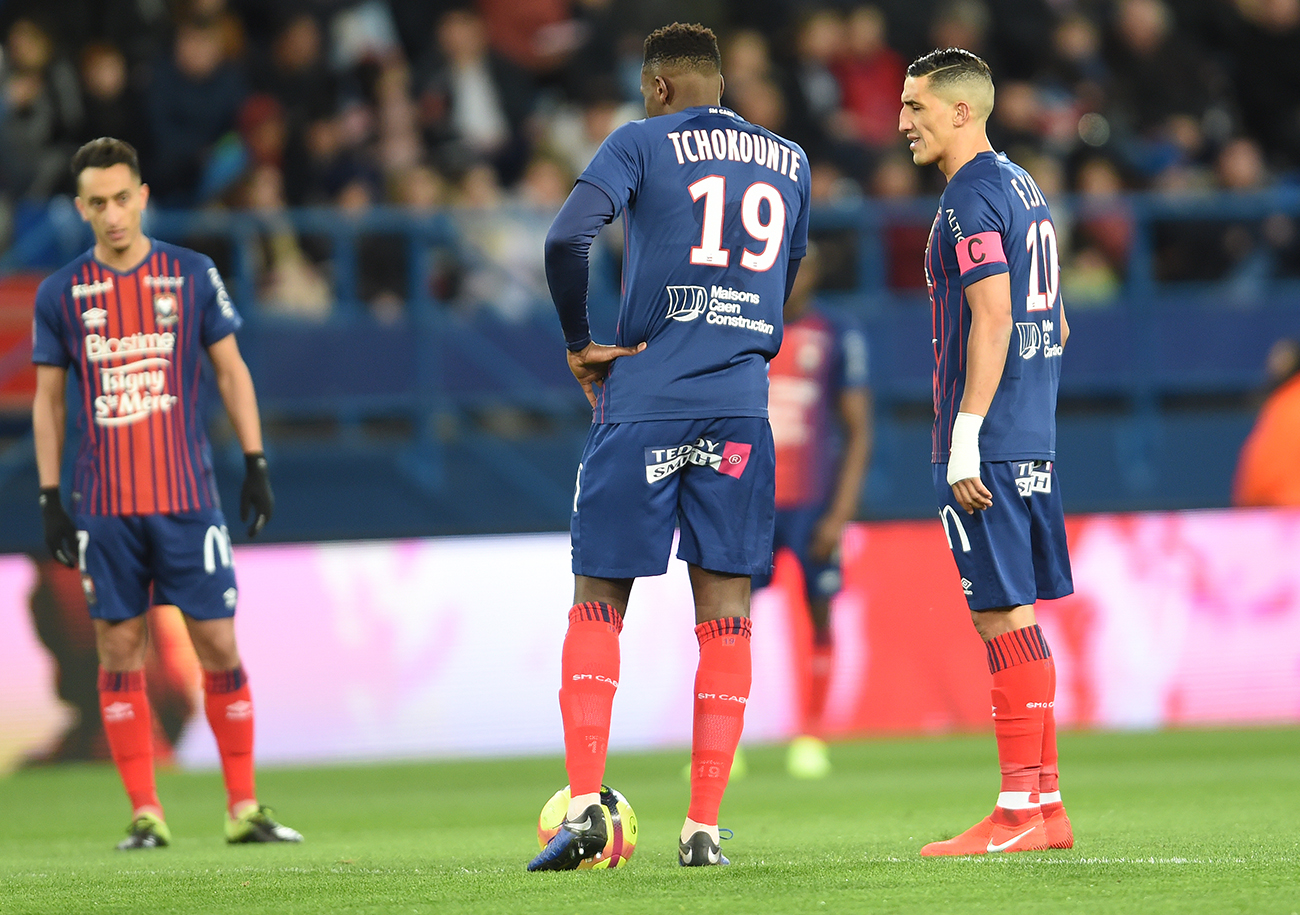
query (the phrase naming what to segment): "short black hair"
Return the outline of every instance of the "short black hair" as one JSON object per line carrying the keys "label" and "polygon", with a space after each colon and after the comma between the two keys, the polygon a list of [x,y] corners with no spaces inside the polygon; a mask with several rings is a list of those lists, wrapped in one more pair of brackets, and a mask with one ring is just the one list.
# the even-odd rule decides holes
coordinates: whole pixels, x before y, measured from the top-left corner
{"label": "short black hair", "polygon": [[71,171],[74,182],[79,183],[80,174],[87,168],[105,168],[124,163],[138,180],[141,176],[138,153],[131,144],[119,139],[108,137],[102,137],[84,144],[74,155],[71,162]]}
{"label": "short black hair", "polygon": [[715,33],[710,29],[700,24],[686,24],[675,22],[652,32],[645,40],[643,68],[656,69],[667,65],[704,72],[721,72],[721,56]]}
{"label": "short black hair", "polygon": [[964,79],[981,78],[986,80],[991,84],[993,80],[991,69],[985,61],[970,51],[954,47],[943,49],[935,49],[915,59],[906,70],[908,76],[915,78],[931,76],[931,85],[939,85]]}

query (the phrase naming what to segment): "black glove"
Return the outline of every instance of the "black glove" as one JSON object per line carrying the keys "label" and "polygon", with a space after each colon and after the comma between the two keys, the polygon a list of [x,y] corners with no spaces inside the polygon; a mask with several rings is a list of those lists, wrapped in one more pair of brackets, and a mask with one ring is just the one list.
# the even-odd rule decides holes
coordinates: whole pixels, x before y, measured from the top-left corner
{"label": "black glove", "polygon": [[245,454],[246,474],[241,491],[240,506],[240,518],[242,523],[248,523],[251,515],[252,521],[248,528],[247,533],[250,538],[255,537],[270,519],[274,506],[274,498],[270,484],[268,466],[263,452]]}
{"label": "black glove", "polygon": [[58,486],[41,488],[39,496],[39,504],[42,511],[45,543],[55,559],[62,564],[71,568],[77,568],[79,555],[77,528],[61,502],[60,490]]}

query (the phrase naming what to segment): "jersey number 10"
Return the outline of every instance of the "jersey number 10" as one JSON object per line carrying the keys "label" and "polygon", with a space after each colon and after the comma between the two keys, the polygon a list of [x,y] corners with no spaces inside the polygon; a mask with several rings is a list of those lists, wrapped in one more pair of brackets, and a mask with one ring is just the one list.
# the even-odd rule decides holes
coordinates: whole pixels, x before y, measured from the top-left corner
{"label": "jersey number 10", "polygon": [[[755,272],[765,272],[773,266],[780,252],[786,218],[784,202],[779,191],[771,185],[758,181],[747,188],[741,202],[742,223],[747,233],[755,240],[765,244],[757,254],[744,247],[740,260],[741,266]],[[725,207],[725,176],[711,175],[693,182],[688,188],[694,202],[704,198],[702,233],[700,244],[691,248],[690,264],[727,268],[730,260],[730,251],[722,247]],[[769,214],[767,223],[762,221],[760,205],[764,201],[768,202]]]}
{"label": "jersey number 10", "polygon": [[[1048,218],[1030,225],[1026,238],[1026,246],[1030,261],[1030,272],[1026,308],[1030,312],[1051,310],[1058,295],[1060,270],[1057,237],[1052,223]],[[1039,251],[1040,245],[1042,250],[1041,269]]]}

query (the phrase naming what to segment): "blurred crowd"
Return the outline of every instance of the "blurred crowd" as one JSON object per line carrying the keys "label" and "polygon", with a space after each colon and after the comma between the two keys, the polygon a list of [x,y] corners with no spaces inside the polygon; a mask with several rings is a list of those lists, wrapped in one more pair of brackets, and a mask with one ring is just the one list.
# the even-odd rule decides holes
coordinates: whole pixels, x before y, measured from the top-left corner
{"label": "blurred crowd", "polygon": [[[144,174],[158,206],[254,210],[272,222],[289,207],[330,206],[352,214],[387,205],[419,213],[453,212],[460,232],[491,268],[445,270],[446,295],[491,302],[507,315],[545,297],[540,238],[573,181],[610,129],[643,113],[638,89],[642,42],[649,30],[676,19],[709,23],[721,38],[727,103],[750,120],[798,141],[809,154],[815,198],[828,206],[858,199],[905,200],[939,190],[938,170],[914,168],[897,133],[898,98],[907,61],[936,46],[964,46],[988,60],[998,82],[990,139],[1029,169],[1049,197],[1076,202],[1060,208],[1064,280],[1074,301],[1106,300],[1125,279],[1133,233],[1125,191],[1191,196],[1217,190],[1263,195],[1300,176],[1300,0],[756,0],[10,0],[0,8],[0,240],[21,207],[73,192],[67,162],[80,143],[107,134],[129,140],[140,150]],[[1300,237],[1293,217],[1282,211],[1262,218],[1169,223],[1156,232],[1153,255],[1159,280],[1239,280],[1300,274]],[[260,295],[303,315],[330,309],[328,254],[284,225],[261,244]],[[377,310],[399,308],[407,287],[395,245],[381,241],[359,255],[359,297]],[[930,221],[901,221],[888,231],[885,269],[890,285],[906,289],[924,284],[918,262]]]}

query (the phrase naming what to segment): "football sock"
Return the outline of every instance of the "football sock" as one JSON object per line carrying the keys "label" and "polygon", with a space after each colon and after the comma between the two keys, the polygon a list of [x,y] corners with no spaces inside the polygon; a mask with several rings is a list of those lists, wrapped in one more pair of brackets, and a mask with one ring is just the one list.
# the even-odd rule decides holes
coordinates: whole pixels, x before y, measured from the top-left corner
{"label": "football sock", "polygon": [[110,671],[99,668],[98,683],[101,715],[111,754],[132,805],[134,817],[147,811],[161,818],[163,813],[156,791],[154,772],[151,711],[147,698],[144,669],[125,671]]}
{"label": "football sock", "polygon": [[[559,696],[565,739],[565,763],[573,800],[569,811],[580,817],[591,801],[583,803],[591,795],[599,796],[605,766],[613,699],[617,689],[620,664],[619,637],[623,619],[612,605],[600,602],[584,602],[574,605],[569,612],[569,623],[562,650],[562,681]],[[574,810],[579,802],[582,809]]]}
{"label": "football sock", "polygon": [[1045,794],[1054,794],[1056,803],[1060,801],[1059,788],[1059,773],[1054,704],[1056,689],[1056,671],[1054,659],[1049,656],[1046,660],[1049,674],[1048,704],[1044,711],[1042,757],[1039,790]]}
{"label": "football sock", "polygon": [[820,736],[823,731],[823,719],[832,670],[833,647],[829,630],[815,631],[810,663],[810,675],[806,706],[804,710],[802,731],[806,734]]}
{"label": "football sock", "polygon": [[743,718],[752,678],[750,642],[751,622],[745,617],[729,617],[699,624],[694,628],[701,648],[695,684],[694,718],[691,767],[691,799],[687,817],[699,824],[717,824],[719,810],[743,727]]}
{"label": "football sock", "polygon": [[680,841],[684,843],[690,840],[690,838],[698,832],[706,832],[715,846],[720,843],[719,828],[716,824],[701,824],[688,817],[685,821],[680,836]]}
{"label": "football sock", "polygon": [[219,751],[228,798],[228,809],[233,818],[247,806],[256,804],[253,755],[254,733],[254,715],[250,689],[242,665],[226,671],[204,671],[205,711]]}
{"label": "football sock", "polygon": [[1050,700],[1050,650],[1039,626],[1033,625],[999,635],[986,643],[990,670],[993,676],[992,699],[994,711],[994,726],[1002,778],[1001,787],[1002,792],[1038,792],[1043,750],[1044,713]]}

